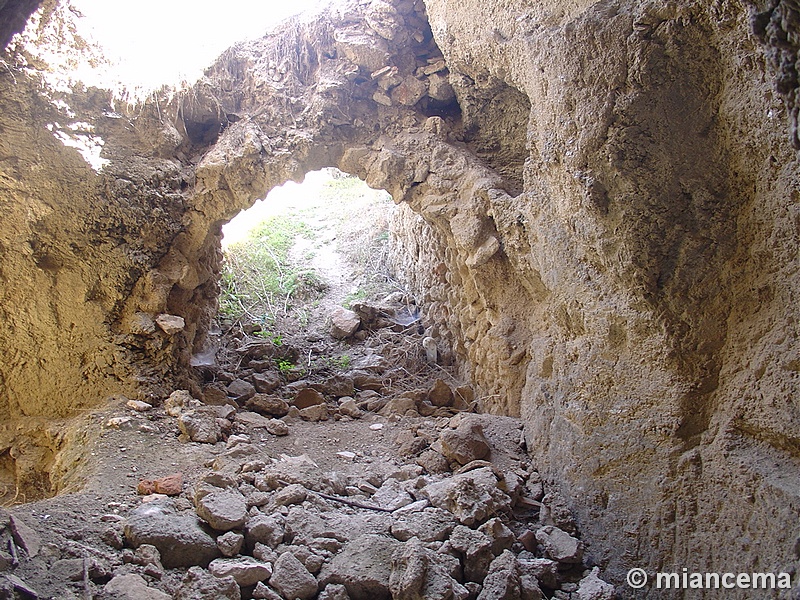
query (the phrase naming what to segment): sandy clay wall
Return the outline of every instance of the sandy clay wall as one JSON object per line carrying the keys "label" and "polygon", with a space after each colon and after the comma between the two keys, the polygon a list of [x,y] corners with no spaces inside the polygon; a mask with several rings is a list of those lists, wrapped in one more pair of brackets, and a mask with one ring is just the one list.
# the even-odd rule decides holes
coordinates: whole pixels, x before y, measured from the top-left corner
{"label": "sandy clay wall", "polygon": [[[457,362],[481,391],[485,410],[523,417],[528,447],[552,487],[571,500],[593,560],[618,584],[629,568],[793,572],[797,556],[800,458],[798,303],[800,218],[797,143],[795,3],[601,1],[523,0],[377,0],[332,10],[226,52],[194,88],[133,107],[118,105],[101,89],[45,94],[32,72],[9,59],[0,73],[0,353],[0,447],[6,471],[18,479],[58,456],[58,434],[39,441],[49,449],[25,471],[23,433],[45,418],[66,417],[121,393],[157,401],[178,384],[191,386],[190,356],[202,349],[216,303],[220,225],[274,186],[324,166],[336,166],[388,191],[405,206],[396,226],[396,265],[421,301],[444,355]],[[55,137],[78,121],[92,127],[84,137],[103,143],[99,173]]]}

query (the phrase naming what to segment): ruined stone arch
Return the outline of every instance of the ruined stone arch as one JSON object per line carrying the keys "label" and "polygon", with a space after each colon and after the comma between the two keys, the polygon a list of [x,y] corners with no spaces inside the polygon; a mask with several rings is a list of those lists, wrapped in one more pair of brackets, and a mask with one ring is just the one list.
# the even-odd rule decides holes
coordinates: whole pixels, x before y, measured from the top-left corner
{"label": "ruined stone arch", "polygon": [[[160,138],[172,140],[178,151],[196,156],[181,229],[155,267],[141,276],[125,306],[118,329],[122,335],[133,334],[132,343],[146,357],[149,343],[138,334],[143,324],[158,337],[164,333],[148,324],[159,313],[175,314],[186,319],[186,330],[170,341],[171,356],[165,356],[160,348],[139,364],[145,373],[158,364],[157,380],[166,384],[164,376],[175,372],[184,384],[191,353],[201,346],[215,307],[220,225],[275,187],[289,180],[301,181],[307,172],[332,165],[359,177],[372,187],[386,189],[398,203],[403,203],[424,217],[417,227],[431,227],[428,237],[442,240],[426,253],[443,252],[445,239],[455,239],[460,251],[441,254],[441,288],[448,283],[445,274],[474,280],[470,285],[480,295],[480,277],[491,277],[507,266],[490,211],[494,202],[501,202],[521,186],[519,140],[509,136],[509,153],[517,152],[516,171],[507,156],[501,157],[499,171],[476,155],[463,138],[486,142],[474,114],[466,132],[457,95],[477,97],[476,90],[466,87],[457,94],[449,82],[445,61],[431,36],[422,4],[404,3],[404,10],[378,5],[364,14],[333,10],[312,22],[293,21],[271,36],[231,48],[208,70],[203,81],[167,102],[164,110],[176,116],[172,123],[164,123]],[[493,324],[464,317],[441,322],[440,331],[466,366],[469,352],[460,333],[461,327],[487,331]],[[493,395],[502,410],[514,412],[523,379],[518,376]],[[513,114],[517,122],[506,120],[506,127],[524,133],[528,113]],[[447,294],[441,290],[429,299],[439,310]],[[508,95],[512,89],[495,81],[496,90]]]}
{"label": "ruined stone arch", "polygon": [[[58,449],[58,439],[38,419],[67,416],[98,405],[115,393],[163,397],[175,383],[187,383],[188,362],[215,309],[219,225],[277,185],[324,166],[336,166],[386,190],[420,216],[406,215],[414,259],[425,267],[409,275],[425,307],[480,390],[486,409],[523,415],[528,447],[549,483],[570,497],[593,556],[620,583],[627,568],[714,560],[751,560],[767,571],[795,560],[797,494],[782,482],[797,474],[798,306],[797,157],[785,134],[795,108],[772,92],[775,46],[764,50],[750,27],[749,2],[687,3],[444,0],[353,3],[311,20],[296,20],[274,35],[232,48],[188,91],[160,94],[141,106],[113,107],[107,91],[79,89],[65,100],[105,140],[103,172],[96,173],[47,128],[66,118],[23,73],[0,69],[2,228],[0,232],[0,345],[6,358],[0,370],[0,455],[22,430],[37,431],[39,446]],[[787,1],[756,17],[757,35],[776,45]],[[184,317],[187,327],[171,336],[154,322],[163,313]],[[770,539],[769,548],[746,545],[752,539]]]}

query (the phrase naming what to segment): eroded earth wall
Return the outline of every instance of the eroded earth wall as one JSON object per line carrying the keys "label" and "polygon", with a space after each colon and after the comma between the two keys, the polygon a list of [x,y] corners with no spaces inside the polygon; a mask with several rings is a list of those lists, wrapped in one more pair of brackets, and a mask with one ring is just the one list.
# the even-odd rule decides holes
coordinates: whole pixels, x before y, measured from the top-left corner
{"label": "eroded earth wall", "polygon": [[[158,401],[178,383],[191,387],[191,357],[202,350],[216,303],[220,226],[275,186],[325,166],[336,166],[388,191],[405,207],[398,222],[396,265],[419,297],[443,355],[457,361],[480,390],[485,410],[524,417],[528,447],[551,486],[571,499],[592,558],[619,584],[628,568],[752,571],[791,570],[796,559],[800,418],[797,407],[800,349],[797,338],[798,244],[800,225],[797,155],[792,146],[795,85],[787,58],[795,44],[791,2],[752,7],[738,1],[703,2],[462,0],[378,0],[342,5],[226,51],[191,90],[155,96],[142,106],[120,106],[106,92],[82,89],[58,98],[11,59],[0,73],[0,170],[2,312],[0,316],[0,419],[64,416],[120,393]],[[103,169],[93,171],[76,150],[55,139],[76,131],[102,145]],[[13,427],[0,452],[14,457]]]}
{"label": "eroded earth wall", "polygon": [[[527,425],[528,447],[576,506],[596,557],[618,582],[630,565],[662,570],[788,570],[796,559],[798,492],[798,302],[798,168],[787,130],[790,108],[773,90],[774,71],[765,62],[764,50],[752,32],[748,7],[736,2],[561,2],[431,1],[428,5],[432,29],[452,71],[477,83],[498,79],[523,92],[530,102],[523,194],[492,209],[502,246],[516,278],[539,290],[527,319],[519,406]],[[766,28],[791,51],[791,9],[785,6]],[[503,119],[485,111],[478,118]],[[756,16],[762,24],[772,16]]]}

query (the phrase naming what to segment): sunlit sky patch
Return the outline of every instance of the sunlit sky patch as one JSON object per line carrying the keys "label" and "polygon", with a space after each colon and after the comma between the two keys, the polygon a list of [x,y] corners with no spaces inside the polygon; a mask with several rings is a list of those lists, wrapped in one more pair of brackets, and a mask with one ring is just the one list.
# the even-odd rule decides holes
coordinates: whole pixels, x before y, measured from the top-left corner
{"label": "sunlit sky patch", "polygon": [[238,41],[260,37],[277,26],[284,19],[322,4],[323,0],[227,0],[223,3],[200,0],[137,0],[133,2],[102,0],[69,0],[71,11],[76,17],[77,30],[83,37],[100,45],[112,66],[104,73],[81,73],[80,77],[86,84],[104,87],[124,87],[130,90],[153,90],[162,86],[196,81],[220,53]]}

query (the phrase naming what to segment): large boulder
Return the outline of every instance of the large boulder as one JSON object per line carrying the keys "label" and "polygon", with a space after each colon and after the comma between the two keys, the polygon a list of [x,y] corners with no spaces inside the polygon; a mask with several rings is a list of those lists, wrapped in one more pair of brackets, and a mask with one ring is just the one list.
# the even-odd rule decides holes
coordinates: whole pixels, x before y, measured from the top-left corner
{"label": "large boulder", "polygon": [[306,600],[315,596],[318,591],[317,581],[300,561],[290,552],[283,552],[275,563],[273,574],[269,581],[270,585],[278,591],[284,598]]}
{"label": "large boulder", "polygon": [[490,447],[484,434],[482,426],[477,419],[464,419],[455,430],[451,429],[445,430],[440,437],[440,442],[442,453],[448,460],[464,465],[474,460],[486,459],[490,453]]}
{"label": "large boulder", "polygon": [[174,600],[241,600],[241,593],[238,583],[230,576],[218,577],[199,567],[191,567],[184,577],[179,587],[173,596]]}
{"label": "large boulder", "polygon": [[499,514],[510,509],[511,499],[507,494],[498,487],[498,479],[490,467],[485,467],[457,475],[425,486],[420,492],[428,498],[432,505],[449,511],[464,525],[471,526],[484,521],[491,515]]}
{"label": "large boulder", "polygon": [[150,544],[159,550],[163,566],[167,568],[198,566],[207,566],[209,562],[220,555],[215,539],[203,526],[201,522],[194,513],[177,514],[172,506],[159,503],[149,503],[134,510],[124,523],[124,535],[129,545],[136,548],[143,544]]}
{"label": "large boulder", "polygon": [[390,582],[391,596],[393,600],[466,600],[469,595],[468,590],[454,579],[450,574],[447,563],[442,560],[443,556],[425,547],[419,539],[413,537],[409,542],[398,548],[393,555]]}
{"label": "large boulder", "polygon": [[216,531],[227,531],[239,528],[244,525],[247,514],[247,508],[244,496],[237,490],[228,488],[215,491],[203,496],[197,501],[196,512],[203,519]]}
{"label": "large boulder", "polygon": [[387,600],[391,599],[390,584],[392,557],[396,549],[401,546],[400,542],[384,535],[366,534],[346,544],[340,553],[334,557],[332,561],[324,567],[319,577],[320,585],[333,583],[345,585],[351,600]]}

